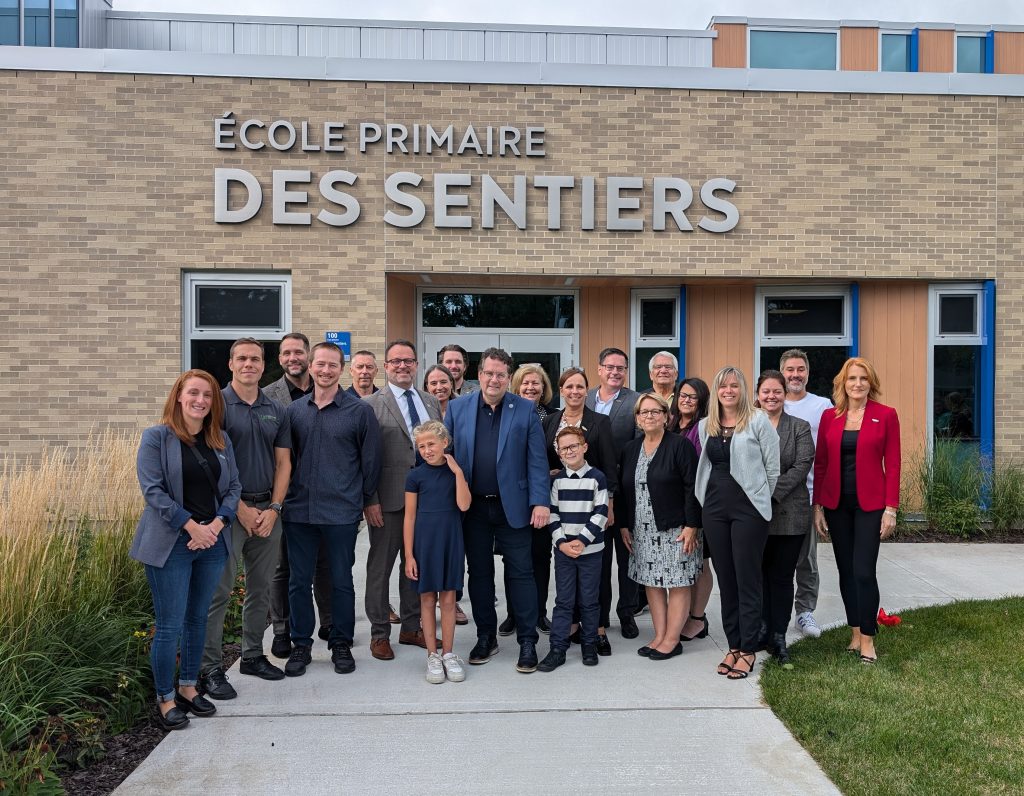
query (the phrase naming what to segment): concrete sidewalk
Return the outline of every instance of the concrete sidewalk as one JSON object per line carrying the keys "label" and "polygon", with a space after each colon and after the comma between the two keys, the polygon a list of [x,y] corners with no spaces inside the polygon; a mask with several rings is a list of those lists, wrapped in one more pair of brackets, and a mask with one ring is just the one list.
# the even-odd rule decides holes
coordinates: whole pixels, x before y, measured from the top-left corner
{"label": "concrete sidewalk", "polygon": [[[270,795],[297,790],[305,794],[470,792],[509,793],[759,792],[777,794],[838,793],[823,772],[761,700],[756,678],[732,682],[714,672],[726,646],[721,628],[717,590],[709,605],[710,637],[686,644],[683,657],[653,663],[634,654],[649,638],[649,616],[638,617],[641,638],[626,642],[615,625],[609,634],[614,655],[585,670],[574,646],[567,664],[554,673],[523,675],[513,670],[518,650],[513,637],[498,640],[502,651],[485,666],[468,666],[465,683],[430,685],[424,681],[425,654],[417,648],[397,645],[397,627],[392,635],[397,658],[387,663],[369,657],[369,626],[361,612],[366,540],[361,534],[357,559],[356,673],[335,675],[325,643],[317,641],[307,675],[271,683],[229,672],[239,698],[219,704],[216,718],[194,719],[188,729],[170,734],[116,792],[122,794],[225,792]],[[1024,593],[1024,545],[885,544],[878,565],[883,607],[890,611],[969,598],[989,598]],[[820,545],[819,556],[822,581],[817,617],[822,624],[842,624],[843,615],[831,545]],[[456,652],[465,657],[476,640],[473,625],[456,629]],[[545,655],[548,641],[542,634],[538,653]],[[885,656],[884,636],[878,650]]]}

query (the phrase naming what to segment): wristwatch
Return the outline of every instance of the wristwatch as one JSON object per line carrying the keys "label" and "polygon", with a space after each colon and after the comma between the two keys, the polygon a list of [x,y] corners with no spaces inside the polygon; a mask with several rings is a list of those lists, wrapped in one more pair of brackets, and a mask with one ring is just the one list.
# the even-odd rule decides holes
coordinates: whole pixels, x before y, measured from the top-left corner
{"label": "wristwatch", "polygon": [[277,513],[280,518],[283,512],[283,507],[281,503],[275,502],[270,504],[269,504],[268,508],[273,510]]}
{"label": "wristwatch", "polygon": [[224,527],[227,527],[231,525],[231,521],[227,517],[223,515],[217,515],[217,519],[220,519]]}

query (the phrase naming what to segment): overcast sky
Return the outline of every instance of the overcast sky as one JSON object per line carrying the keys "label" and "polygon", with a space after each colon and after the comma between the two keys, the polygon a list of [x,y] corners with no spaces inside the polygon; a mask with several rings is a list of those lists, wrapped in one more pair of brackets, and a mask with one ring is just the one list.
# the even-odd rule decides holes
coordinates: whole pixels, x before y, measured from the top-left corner
{"label": "overcast sky", "polygon": [[888,21],[923,21],[986,24],[1024,24],[1024,2],[1017,0],[862,0],[856,3],[845,0],[671,0],[517,0],[513,3],[492,3],[445,0],[388,0],[376,3],[358,3],[339,0],[114,0],[114,10],[124,10],[345,18],[517,23],[541,25],[577,25],[705,29],[712,16],[778,17],[804,19],[864,19]]}

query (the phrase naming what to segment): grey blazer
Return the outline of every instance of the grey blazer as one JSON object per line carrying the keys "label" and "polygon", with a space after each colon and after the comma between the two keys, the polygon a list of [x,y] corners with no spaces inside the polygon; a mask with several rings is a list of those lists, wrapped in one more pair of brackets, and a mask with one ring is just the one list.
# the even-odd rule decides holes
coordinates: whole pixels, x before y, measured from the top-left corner
{"label": "grey blazer", "polygon": [[[608,416],[611,426],[613,446],[616,458],[620,457],[627,444],[633,439],[643,436],[637,425],[633,411],[639,394],[631,389],[623,387],[614,401]],[[588,389],[585,406],[596,411],[596,398],[599,388]]]}
{"label": "grey blazer", "polygon": [[[757,408],[746,428],[734,434],[729,445],[730,473],[765,520],[772,520],[772,495],[780,474],[779,436],[765,413]],[[699,422],[698,429],[702,448],[697,468],[695,492],[700,503],[704,505],[711,469],[707,447],[707,417]]]}
{"label": "grey blazer", "polygon": [[810,532],[811,524],[810,496],[807,488],[806,479],[814,460],[815,448],[810,425],[806,421],[783,412],[777,427],[779,438],[780,474],[772,495],[772,516],[769,534],[801,536]]}
{"label": "grey blazer", "polygon": [[[157,567],[163,567],[184,525],[192,516],[183,506],[182,452],[179,440],[167,426],[162,424],[148,428],[143,432],[137,457],[137,475],[146,505],[137,527],[129,553],[132,559]],[[231,539],[230,526],[235,517],[241,492],[241,485],[230,439],[225,435],[226,448],[216,453],[221,464],[218,488],[224,498],[217,508],[217,514],[228,519],[227,532],[221,533],[230,551]]]}
{"label": "grey blazer", "polygon": [[292,401],[289,385],[284,375],[280,379],[263,388],[264,394],[271,399],[284,406],[290,405]]}
{"label": "grey blazer", "polygon": [[[382,438],[382,471],[375,496],[367,505],[381,504],[381,511],[392,512],[400,511],[404,508],[406,479],[410,469],[415,465],[416,452],[398,402],[389,386],[386,386],[364,400],[371,406],[380,427]],[[417,389],[416,391],[423,403],[431,420],[441,420],[440,404],[434,396]]]}

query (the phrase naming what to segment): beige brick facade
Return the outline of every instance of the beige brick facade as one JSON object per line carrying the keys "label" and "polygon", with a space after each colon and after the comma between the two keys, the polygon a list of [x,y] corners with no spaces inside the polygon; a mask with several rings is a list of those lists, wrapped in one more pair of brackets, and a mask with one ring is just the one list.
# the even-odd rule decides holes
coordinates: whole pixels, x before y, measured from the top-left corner
{"label": "beige brick facade", "polygon": [[[183,270],[288,270],[293,276],[293,327],[317,336],[331,327],[351,330],[358,347],[380,347],[385,337],[385,273],[523,276],[629,277],[642,287],[645,278],[785,280],[998,280],[996,438],[1000,454],[1024,454],[1024,413],[1019,405],[1024,327],[1024,286],[1019,267],[1024,229],[1024,99],[994,97],[863,95],[532,86],[427,85],[0,71],[0,128],[6,148],[0,171],[0,286],[6,371],[0,391],[0,447],[11,455],[34,454],[46,443],[81,443],[95,424],[134,427],[153,421],[181,360]],[[383,146],[341,154],[214,149],[212,120],[229,110],[239,119],[346,121],[348,139],[360,122],[545,126],[545,158],[385,155]],[[473,229],[435,229],[431,221],[430,175],[441,172],[489,174],[510,192],[514,174],[597,177],[597,230],[581,231],[579,190],[563,193],[563,230],[547,230],[545,192],[529,187],[528,230],[519,230],[499,211],[493,231],[479,227],[479,187],[469,189]],[[650,231],[649,184],[654,176],[682,176],[695,188],[714,176],[735,179],[740,225],[729,233]],[[315,191],[318,176],[335,167],[354,171],[363,215],[352,227],[276,226],[271,221],[270,180],[272,169],[311,169],[310,211],[328,206]],[[265,189],[264,209],[248,224],[218,225],[213,221],[213,173],[217,167],[237,167],[255,173]],[[423,173],[427,220],[412,230],[385,225],[384,177],[401,169]],[[604,231],[603,179],[609,175],[643,175],[642,233]],[[704,212],[697,197],[687,214],[694,226]]]}

